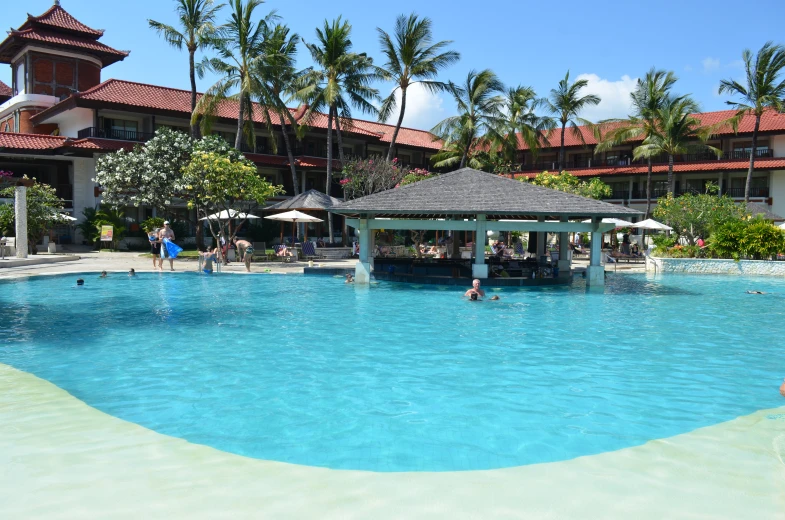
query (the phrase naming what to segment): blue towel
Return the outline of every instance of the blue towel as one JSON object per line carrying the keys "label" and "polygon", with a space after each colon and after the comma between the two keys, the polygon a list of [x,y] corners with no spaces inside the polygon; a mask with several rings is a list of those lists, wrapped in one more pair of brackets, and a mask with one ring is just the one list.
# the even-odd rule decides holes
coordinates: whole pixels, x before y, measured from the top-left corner
{"label": "blue towel", "polygon": [[163,243],[166,248],[168,254],[170,258],[176,258],[179,253],[183,251],[183,249],[167,238],[163,239]]}

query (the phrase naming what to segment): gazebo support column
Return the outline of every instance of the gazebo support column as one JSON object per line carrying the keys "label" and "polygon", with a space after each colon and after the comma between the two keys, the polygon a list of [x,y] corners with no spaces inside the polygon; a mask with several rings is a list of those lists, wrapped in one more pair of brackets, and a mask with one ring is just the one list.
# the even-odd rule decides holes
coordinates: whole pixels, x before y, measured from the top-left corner
{"label": "gazebo support column", "polygon": [[370,284],[371,267],[370,260],[372,257],[371,253],[372,249],[371,238],[371,232],[368,223],[368,219],[362,218],[359,221],[359,259],[355,267],[355,284]]}
{"label": "gazebo support column", "polygon": [[476,216],[476,225],[475,229],[476,235],[476,239],[474,245],[475,250],[474,254],[475,258],[472,268],[472,274],[474,278],[487,279],[489,271],[485,261],[485,247],[487,239],[487,228],[486,217],[483,213]]}
{"label": "gazebo support column", "polygon": [[592,225],[595,230],[591,233],[590,265],[587,268],[587,276],[586,278],[588,286],[601,287],[605,285],[605,273],[604,268],[601,264],[602,234],[599,230],[597,220],[592,218]]}
{"label": "gazebo support column", "polygon": [[15,245],[17,258],[28,258],[28,253],[27,200],[27,186],[17,186],[15,189]]}
{"label": "gazebo support column", "polygon": [[558,267],[561,273],[569,274],[571,268],[569,239],[569,232],[559,232],[559,256]]}

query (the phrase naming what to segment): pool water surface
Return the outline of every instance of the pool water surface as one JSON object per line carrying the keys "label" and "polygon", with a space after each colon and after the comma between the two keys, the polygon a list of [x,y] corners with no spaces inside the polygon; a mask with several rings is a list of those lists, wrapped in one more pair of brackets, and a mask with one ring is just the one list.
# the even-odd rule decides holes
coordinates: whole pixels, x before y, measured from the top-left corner
{"label": "pool water surface", "polygon": [[[634,446],[781,405],[777,389],[785,371],[781,339],[785,330],[785,279],[708,276],[609,275],[604,293],[588,292],[580,279],[570,287],[495,291],[501,301],[468,302],[457,289],[385,283],[366,287],[347,285],[333,277],[168,274],[85,276],[86,287],[75,288],[76,275],[36,277],[0,283],[0,306],[6,330],[0,348],[0,361],[50,381],[99,410],[162,433],[249,457],[340,469],[383,471],[444,471],[490,469],[569,459]],[[749,295],[746,290],[761,290],[769,294]]]}

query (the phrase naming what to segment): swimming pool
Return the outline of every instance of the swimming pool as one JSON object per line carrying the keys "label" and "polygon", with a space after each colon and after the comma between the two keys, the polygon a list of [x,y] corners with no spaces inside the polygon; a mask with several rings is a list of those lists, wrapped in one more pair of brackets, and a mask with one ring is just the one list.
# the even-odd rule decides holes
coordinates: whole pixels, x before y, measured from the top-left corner
{"label": "swimming pool", "polygon": [[[98,409],[165,434],[251,457],[332,468],[380,471],[439,471],[489,469],[567,459],[619,449],[710,425],[781,404],[777,390],[785,365],[780,339],[784,331],[785,281],[772,278],[610,275],[604,293],[587,292],[580,281],[570,287],[499,291],[501,302],[464,302],[456,289],[383,284],[367,287],[344,285],[340,279],[316,277],[171,274],[112,275],[106,280],[86,273],[86,288],[74,288],[75,275],[25,279],[0,283],[0,302],[7,333],[0,349],[0,361],[48,380]],[[749,289],[766,291],[766,295],[745,295]]]}

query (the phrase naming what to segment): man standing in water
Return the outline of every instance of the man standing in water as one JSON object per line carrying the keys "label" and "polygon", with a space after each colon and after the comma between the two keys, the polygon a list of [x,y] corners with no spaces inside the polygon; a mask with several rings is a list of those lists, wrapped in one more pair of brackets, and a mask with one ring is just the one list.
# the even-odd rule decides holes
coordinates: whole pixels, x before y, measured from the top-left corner
{"label": "man standing in water", "polygon": [[169,221],[164,221],[164,228],[160,231],[159,236],[161,243],[161,259],[160,264],[162,270],[163,262],[163,258],[167,258],[169,260],[170,266],[171,271],[174,271],[173,264],[173,258],[170,257],[166,244],[163,242],[165,238],[173,242],[175,239],[175,232],[171,229]]}
{"label": "man standing in water", "polygon": [[[464,296],[472,299],[476,299],[480,297],[485,297],[485,292],[480,288],[481,283],[479,279],[474,279],[472,283],[472,288],[467,291]],[[471,295],[476,295],[474,297]]]}

